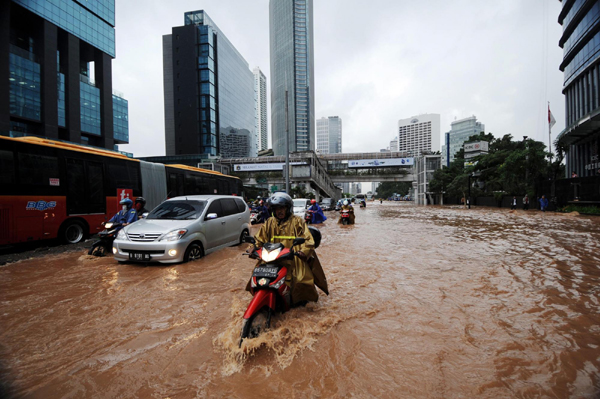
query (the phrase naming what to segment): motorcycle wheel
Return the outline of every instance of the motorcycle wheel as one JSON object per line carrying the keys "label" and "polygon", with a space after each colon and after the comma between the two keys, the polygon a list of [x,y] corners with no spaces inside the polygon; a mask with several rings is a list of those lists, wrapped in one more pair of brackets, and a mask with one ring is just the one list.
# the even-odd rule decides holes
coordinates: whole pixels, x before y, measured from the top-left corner
{"label": "motorcycle wheel", "polygon": [[105,246],[101,244],[96,244],[98,245],[95,245],[89,250],[88,255],[91,255],[101,257],[106,255],[106,248]]}
{"label": "motorcycle wheel", "polygon": [[251,317],[247,320],[245,320],[242,329],[239,345],[241,347],[243,339],[248,338],[255,338],[265,331],[270,328],[270,324],[272,312],[272,308],[265,307]]}
{"label": "motorcycle wheel", "polygon": [[348,225],[348,219],[343,219],[342,222],[343,225]]}

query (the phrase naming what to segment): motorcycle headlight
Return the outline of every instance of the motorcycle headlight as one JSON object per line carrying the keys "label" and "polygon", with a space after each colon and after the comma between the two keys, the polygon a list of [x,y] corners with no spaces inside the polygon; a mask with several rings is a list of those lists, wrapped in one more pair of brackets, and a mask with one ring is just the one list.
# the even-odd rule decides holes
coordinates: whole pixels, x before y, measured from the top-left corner
{"label": "motorcycle headlight", "polygon": [[178,229],[165,234],[158,240],[161,241],[175,241],[180,239],[187,233],[187,229]]}
{"label": "motorcycle headlight", "polygon": [[116,239],[119,240],[128,240],[127,234],[125,233],[124,229],[121,229],[118,233]]}
{"label": "motorcycle headlight", "polygon": [[281,251],[281,248],[278,248],[272,251],[266,251],[263,247],[261,256],[262,260],[268,263],[274,261],[278,256]]}
{"label": "motorcycle headlight", "polygon": [[112,228],[113,224],[112,222],[109,222],[105,223],[104,227],[107,229],[108,229]]}

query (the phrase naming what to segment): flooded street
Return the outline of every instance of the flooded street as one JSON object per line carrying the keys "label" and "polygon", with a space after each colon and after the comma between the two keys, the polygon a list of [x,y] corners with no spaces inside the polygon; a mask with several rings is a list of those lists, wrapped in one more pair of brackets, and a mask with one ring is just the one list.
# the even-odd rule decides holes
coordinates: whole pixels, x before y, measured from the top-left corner
{"label": "flooded street", "polygon": [[90,258],[83,252],[62,254],[0,266],[0,357],[11,392],[19,398],[255,398],[282,395],[292,398],[567,398],[592,398],[600,396],[600,218],[498,209],[427,208],[398,203],[370,204],[367,209],[356,209],[356,226],[338,226],[333,212],[326,213],[330,219],[320,227],[324,237],[318,252],[329,282],[330,297],[320,292],[320,301],[276,317],[271,331],[238,347],[242,316],[251,296],[243,290],[255,262],[241,256],[245,246],[228,248],[187,264],[173,266],[120,264],[111,258]]}

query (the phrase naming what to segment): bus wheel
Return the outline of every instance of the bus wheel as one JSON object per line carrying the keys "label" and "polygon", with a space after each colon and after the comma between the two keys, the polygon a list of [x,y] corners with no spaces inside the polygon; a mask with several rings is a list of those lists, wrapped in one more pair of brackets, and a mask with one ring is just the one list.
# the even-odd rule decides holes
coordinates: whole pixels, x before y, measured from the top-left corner
{"label": "bus wheel", "polygon": [[62,239],[65,243],[69,244],[73,244],[78,243],[82,241],[84,237],[84,227],[82,223],[78,221],[72,221],[67,223],[62,230]]}

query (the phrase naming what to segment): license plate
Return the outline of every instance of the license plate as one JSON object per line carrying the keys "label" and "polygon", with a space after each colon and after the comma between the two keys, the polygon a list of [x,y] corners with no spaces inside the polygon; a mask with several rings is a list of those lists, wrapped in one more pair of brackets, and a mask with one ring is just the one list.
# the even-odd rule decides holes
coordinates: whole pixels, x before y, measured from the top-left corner
{"label": "license plate", "polygon": [[259,266],[254,269],[253,274],[254,277],[262,277],[273,278],[277,277],[279,271],[277,267],[269,267]]}
{"label": "license plate", "polygon": [[146,253],[129,252],[129,258],[130,260],[139,261],[150,261],[150,254]]}

